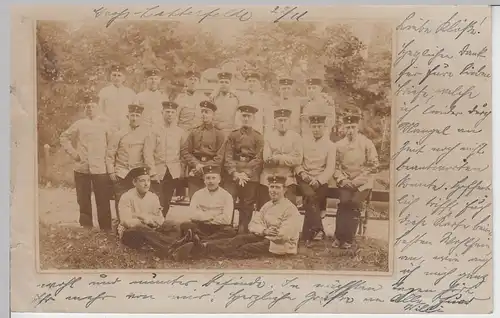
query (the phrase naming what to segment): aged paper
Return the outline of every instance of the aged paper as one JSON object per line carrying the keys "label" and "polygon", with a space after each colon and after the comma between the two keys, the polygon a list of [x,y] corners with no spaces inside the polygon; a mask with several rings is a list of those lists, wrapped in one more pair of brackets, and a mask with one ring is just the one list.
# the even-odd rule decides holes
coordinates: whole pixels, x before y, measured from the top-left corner
{"label": "aged paper", "polygon": [[[308,7],[284,6],[255,7],[149,6],[114,7],[96,6],[19,6],[12,11],[12,180],[12,228],[11,251],[12,311],[37,312],[162,313],[271,312],[332,313],[491,313],[493,309],[492,267],[491,110],[491,12],[489,6],[377,7],[356,6]],[[65,154],[60,148],[65,139],[59,135],[79,119],[78,103],[81,92],[98,91],[99,106],[114,105],[149,104],[150,88],[159,85],[166,93],[159,100],[180,101],[173,95],[189,92],[189,70],[201,72],[197,88],[202,100],[209,99],[219,106],[218,120],[225,121],[230,105],[259,104],[263,115],[282,100],[290,109],[295,103],[283,97],[287,79],[291,79],[298,109],[329,107],[323,125],[331,135],[327,145],[342,155],[342,142],[359,111],[361,132],[376,150],[363,153],[364,160],[378,163],[373,185],[364,182],[357,193],[371,190],[370,200],[361,208],[346,205],[341,196],[332,194],[324,209],[308,202],[302,192],[303,222],[319,210],[327,216],[319,221],[326,237],[319,241],[299,242],[297,255],[283,256],[269,255],[242,260],[227,256],[181,261],[164,260],[151,252],[123,247],[116,233],[82,228],[83,193],[90,198],[90,182],[82,183],[82,153]],[[337,223],[345,208],[360,212],[354,242],[333,246],[332,239],[340,237],[339,228],[352,223]],[[115,68],[116,73],[126,74],[125,88],[114,95],[106,85],[108,68],[114,63],[125,65],[125,71]],[[274,95],[251,102],[252,72],[258,72],[262,94]],[[189,207],[173,206],[165,219],[189,220]],[[297,126],[304,141],[307,128],[317,135],[314,116]],[[335,172],[325,188],[340,189],[346,186]],[[143,73],[154,66],[169,74],[154,83],[155,73]],[[93,177],[93,198],[108,190]],[[88,126],[81,138],[97,138],[97,126]],[[103,161],[88,169],[105,169],[94,174],[109,177]],[[227,100],[217,100],[218,94],[230,85]],[[249,193],[240,191],[240,201],[245,204]],[[93,221],[103,227],[106,221],[101,216]],[[130,91],[144,99],[127,98]],[[161,117],[149,114],[151,122]],[[112,199],[113,220],[117,217]],[[77,187],[87,183],[88,190]],[[92,139],[93,148],[100,141]]]}

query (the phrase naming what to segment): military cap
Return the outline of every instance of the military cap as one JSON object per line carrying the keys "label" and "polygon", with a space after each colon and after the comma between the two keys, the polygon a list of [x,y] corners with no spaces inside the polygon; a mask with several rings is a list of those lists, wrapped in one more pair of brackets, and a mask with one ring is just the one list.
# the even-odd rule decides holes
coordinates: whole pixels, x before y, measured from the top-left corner
{"label": "military cap", "polygon": [[136,178],[140,176],[147,175],[149,175],[149,168],[145,167],[137,167],[130,170],[127,175],[126,178],[130,180],[134,180]]}
{"label": "military cap", "polygon": [[220,174],[221,172],[221,168],[219,166],[213,165],[207,165],[203,167],[203,174]]}
{"label": "military cap", "polygon": [[349,115],[345,115],[343,118],[343,123],[346,124],[355,124],[359,123],[360,119],[360,115],[350,114]]}
{"label": "military cap", "polygon": [[308,117],[311,124],[318,124],[325,123],[326,119],[326,116],[322,115],[312,115]]}
{"label": "military cap", "polygon": [[232,78],[232,74],[228,72],[221,72],[217,74],[219,80],[220,79],[227,79],[231,80]]}
{"label": "military cap", "polygon": [[286,182],[287,177],[280,175],[271,175],[267,177],[267,180],[269,184],[275,183],[279,183],[284,185]]}
{"label": "military cap", "polygon": [[145,71],[145,77],[156,76],[160,76],[160,71],[157,69],[149,69]]}
{"label": "military cap", "polygon": [[144,110],[144,106],[135,104],[129,104],[128,107],[129,113],[137,113],[142,114]]}
{"label": "military cap", "polygon": [[260,80],[261,78],[260,74],[256,72],[250,72],[246,74],[245,79],[254,78]]}
{"label": "military cap", "polygon": [[211,111],[215,111],[217,110],[217,106],[213,103],[207,100],[200,102],[200,104],[199,104],[201,108],[207,108],[213,110]]}
{"label": "military cap", "polygon": [[255,107],[250,105],[242,105],[238,107],[238,110],[241,112],[249,113],[254,114],[257,112],[258,112],[258,108]]}
{"label": "military cap", "polygon": [[292,112],[291,110],[287,109],[278,109],[274,111],[274,118],[283,117],[290,117]]}
{"label": "military cap", "polygon": [[289,78],[283,78],[279,80],[279,84],[282,85],[292,85],[294,82],[294,80]]}
{"label": "military cap", "polygon": [[307,84],[310,85],[322,85],[322,80],[318,78],[311,78],[307,80]]}
{"label": "military cap", "polygon": [[171,109],[176,110],[178,108],[178,104],[174,102],[170,101],[163,101],[162,103],[163,109]]}
{"label": "military cap", "polygon": [[110,67],[110,72],[124,72],[125,70],[125,69],[122,65],[116,64],[115,64]]}
{"label": "military cap", "polygon": [[187,71],[185,75],[187,79],[188,78],[195,77],[199,78],[200,77],[200,73],[195,71]]}

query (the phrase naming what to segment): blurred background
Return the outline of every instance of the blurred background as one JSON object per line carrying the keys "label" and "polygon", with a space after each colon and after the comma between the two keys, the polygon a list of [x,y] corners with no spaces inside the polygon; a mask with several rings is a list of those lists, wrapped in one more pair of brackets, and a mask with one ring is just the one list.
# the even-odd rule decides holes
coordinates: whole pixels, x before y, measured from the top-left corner
{"label": "blurred background", "polygon": [[[164,72],[162,87],[164,92],[173,100],[183,89],[183,75],[188,70],[201,71],[200,89],[210,93],[216,80],[216,75],[219,70],[231,71],[235,77],[234,85],[239,89],[244,89],[243,74],[248,70],[256,70],[262,74],[264,90],[277,95],[277,80],[283,76],[291,76],[296,82],[296,96],[305,96],[305,79],[311,76],[325,78],[324,96],[334,101],[338,119],[342,113],[356,108],[363,112],[362,132],[374,142],[380,156],[381,170],[377,176],[376,189],[389,190],[389,172],[391,128],[391,84],[392,32],[389,23],[378,21],[368,22],[364,20],[339,23],[233,23],[230,30],[222,23],[187,24],[174,21],[130,21],[116,22],[108,28],[103,28],[102,24],[94,24],[64,21],[37,21],[37,73],[39,182],[44,185],[73,187],[73,168],[71,160],[59,147],[59,135],[81,116],[78,105],[82,93],[88,91],[97,92],[108,84],[107,71],[110,64],[119,63],[127,66],[126,84],[138,93],[144,89],[144,68],[157,67]],[[47,143],[50,147],[50,162],[45,162],[44,147]]]}

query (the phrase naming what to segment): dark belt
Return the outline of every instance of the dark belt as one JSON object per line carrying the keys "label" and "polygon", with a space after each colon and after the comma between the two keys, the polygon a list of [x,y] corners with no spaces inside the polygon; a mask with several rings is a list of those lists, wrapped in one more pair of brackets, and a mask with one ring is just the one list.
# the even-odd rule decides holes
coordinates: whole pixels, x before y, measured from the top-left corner
{"label": "dark belt", "polygon": [[202,162],[207,162],[213,159],[216,156],[206,155],[195,155],[196,158]]}

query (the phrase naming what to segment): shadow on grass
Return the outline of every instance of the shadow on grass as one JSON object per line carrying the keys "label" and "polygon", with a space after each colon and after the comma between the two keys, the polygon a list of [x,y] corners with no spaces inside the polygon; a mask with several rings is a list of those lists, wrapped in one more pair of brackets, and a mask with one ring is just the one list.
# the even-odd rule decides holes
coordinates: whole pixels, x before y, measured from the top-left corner
{"label": "shadow on grass", "polygon": [[298,255],[283,257],[266,257],[244,260],[236,260],[224,258],[196,260],[177,262],[157,258],[153,252],[132,250],[120,244],[115,234],[107,233],[75,227],[65,227],[40,223],[40,262],[42,270],[59,269],[185,269],[249,269],[260,270],[264,269],[295,270],[320,270],[367,271],[388,272],[388,243],[383,241],[367,238],[358,240],[358,247],[355,253],[331,248],[331,240],[317,242],[312,248],[308,249],[300,246]]}

